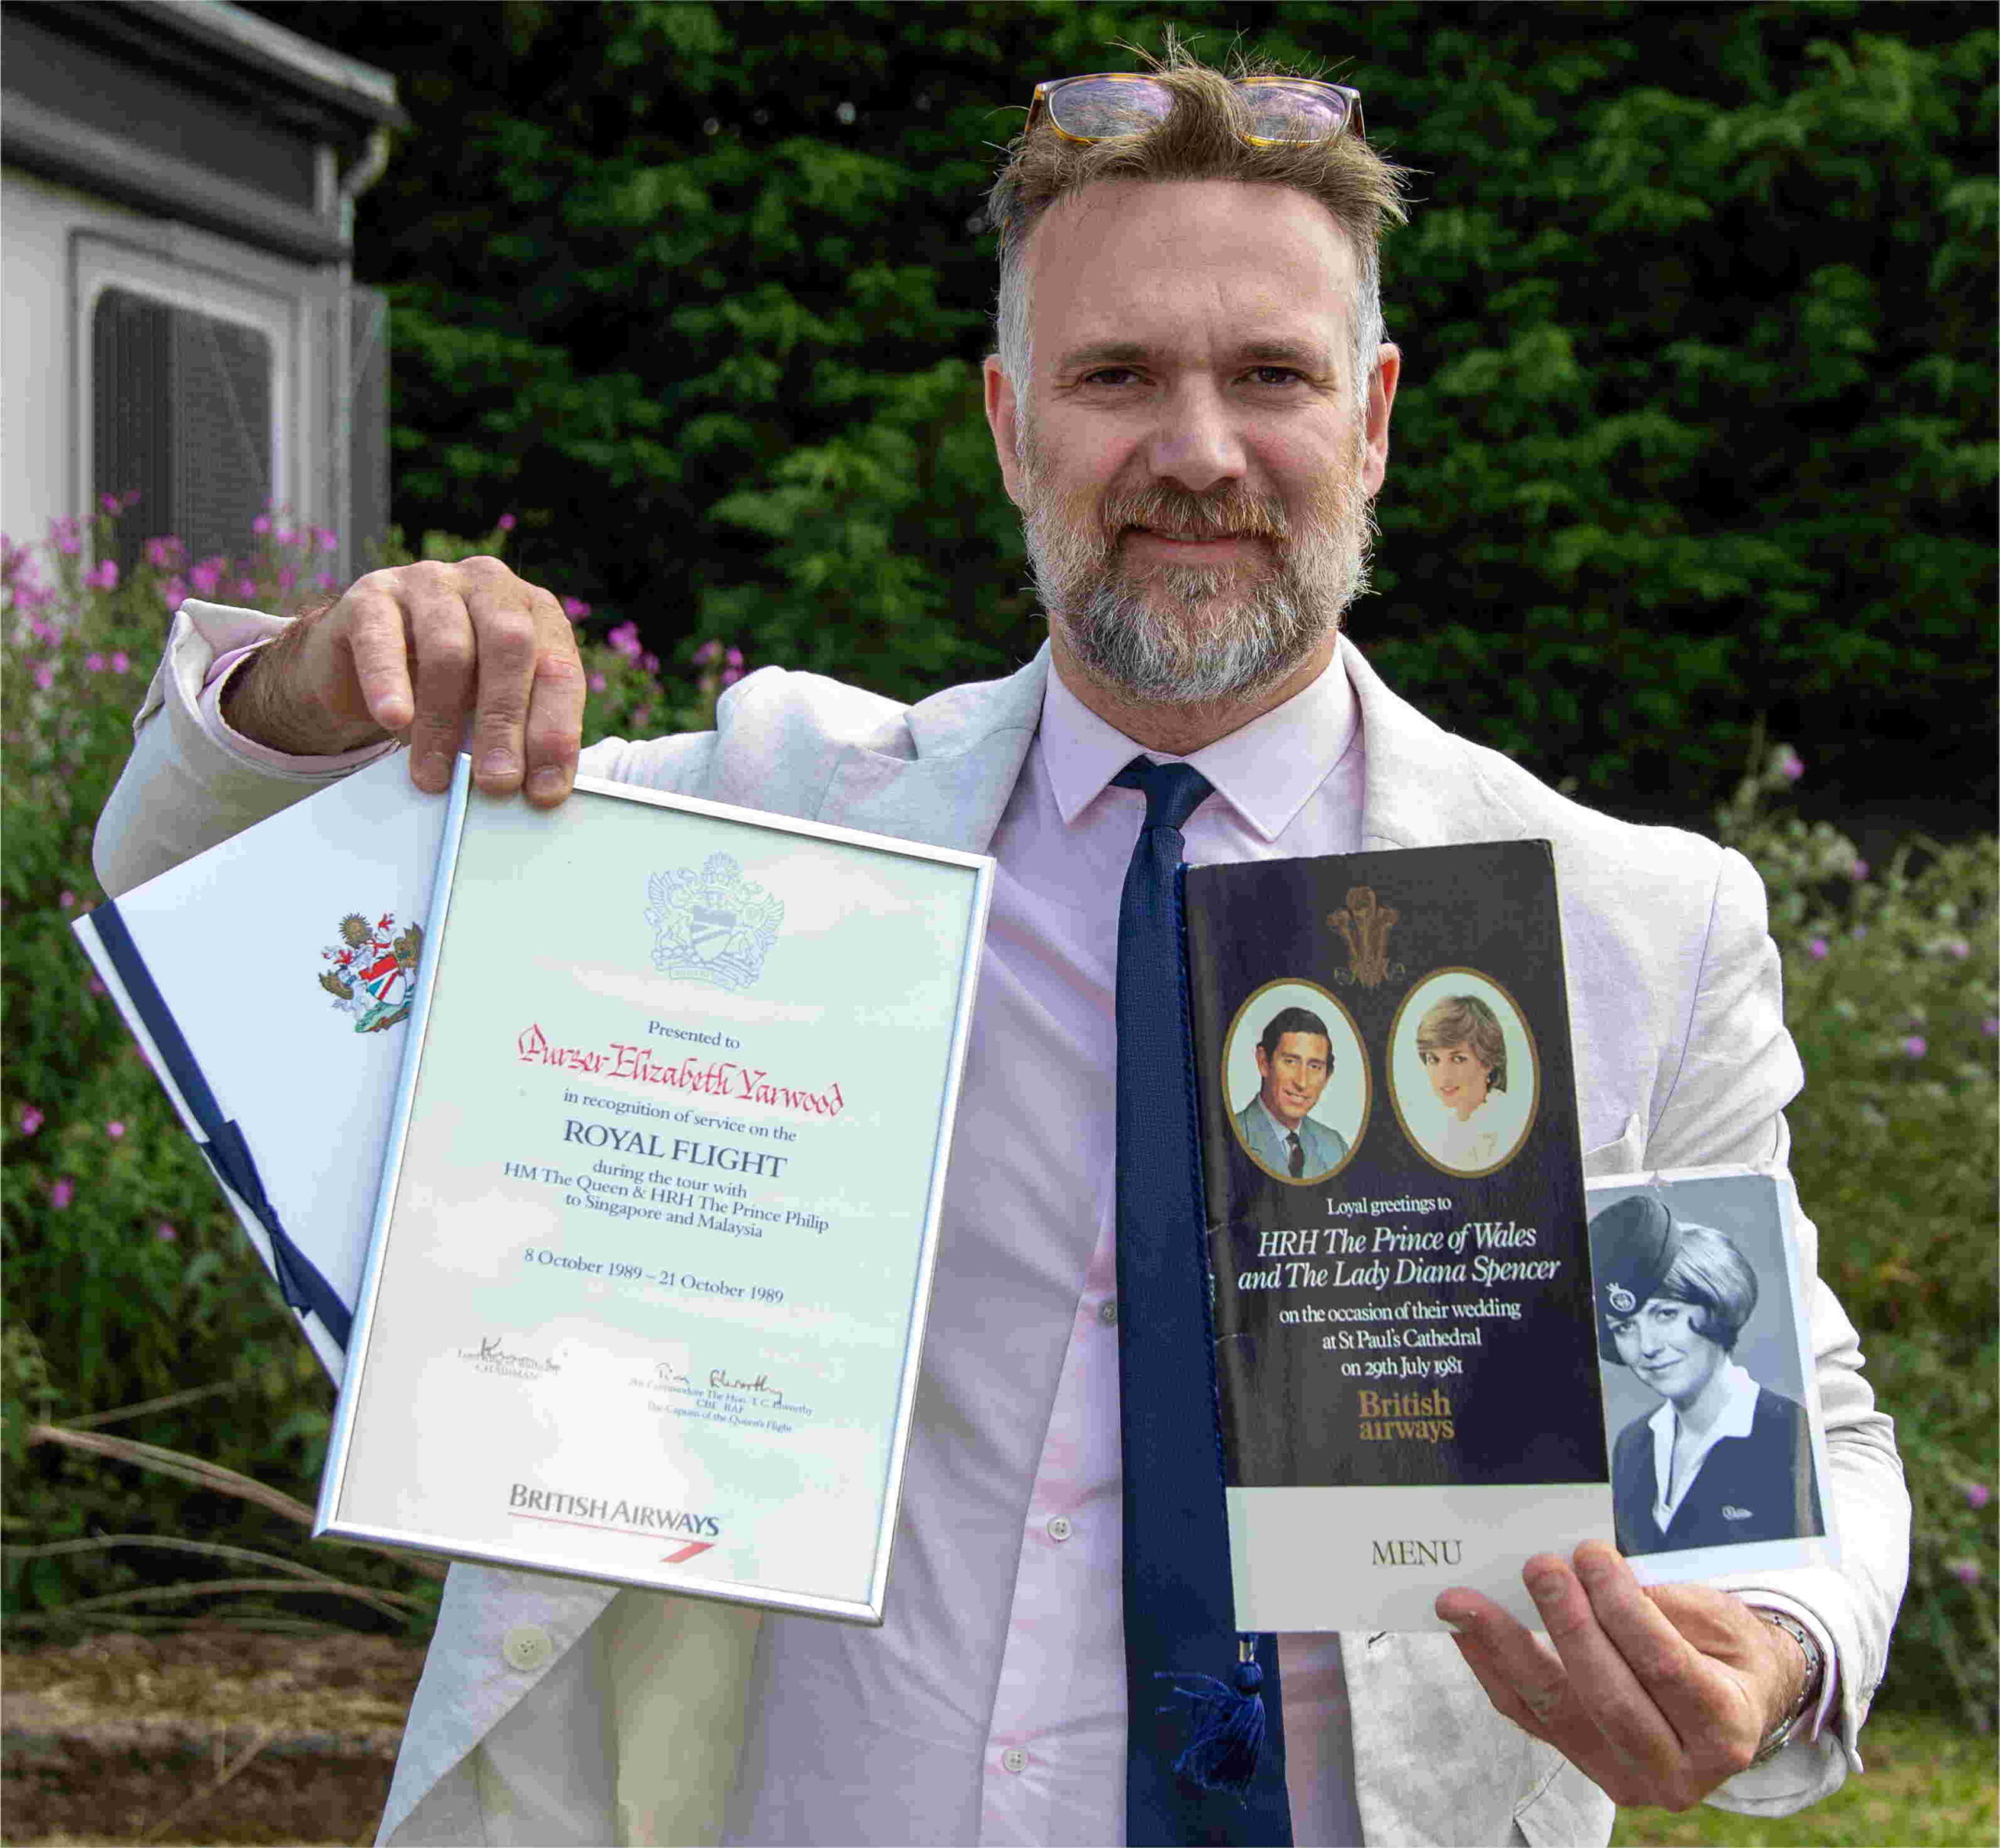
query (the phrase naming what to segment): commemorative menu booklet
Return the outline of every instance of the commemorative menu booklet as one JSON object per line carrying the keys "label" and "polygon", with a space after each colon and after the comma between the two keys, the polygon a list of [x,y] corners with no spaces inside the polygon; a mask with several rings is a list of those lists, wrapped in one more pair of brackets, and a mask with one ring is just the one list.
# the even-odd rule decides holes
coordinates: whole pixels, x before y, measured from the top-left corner
{"label": "commemorative menu booklet", "polygon": [[441,842],[368,1257],[318,1506],[316,1533],[879,1625],[953,1118],[992,870],[986,858],[584,777],[557,811],[468,799],[464,758]]}
{"label": "commemorative menu booklet", "polygon": [[1189,868],[1184,876],[1187,950],[1213,1287],[1215,1349],[1238,1622],[1244,1631],[1438,1630],[1431,1602],[1447,1586],[1470,1585],[1538,1625],[1518,1575],[1527,1556],[1614,1534],[1553,851],[1532,840]]}
{"label": "commemorative menu booklet", "polygon": [[424,920],[448,805],[411,788],[405,756],[395,752],[84,915],[73,928],[188,1131],[209,1162],[248,1241],[273,1277],[322,1364],[338,1382],[360,1281],[425,933]]}

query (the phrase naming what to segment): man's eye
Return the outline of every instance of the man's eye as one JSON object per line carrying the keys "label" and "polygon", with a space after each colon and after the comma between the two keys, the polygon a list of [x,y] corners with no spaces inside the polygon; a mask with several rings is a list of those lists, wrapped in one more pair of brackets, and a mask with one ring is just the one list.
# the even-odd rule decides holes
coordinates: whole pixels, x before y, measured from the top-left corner
{"label": "man's eye", "polygon": [[1285,379],[1303,382],[1304,375],[1291,368],[1272,366],[1254,368],[1254,371],[1258,374],[1277,374]]}

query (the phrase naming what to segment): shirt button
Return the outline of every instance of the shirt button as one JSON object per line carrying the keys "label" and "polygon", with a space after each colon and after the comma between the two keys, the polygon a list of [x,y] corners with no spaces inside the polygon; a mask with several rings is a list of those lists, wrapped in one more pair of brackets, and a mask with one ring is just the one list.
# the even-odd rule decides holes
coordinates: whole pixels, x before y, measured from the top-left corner
{"label": "shirt button", "polygon": [[1114,1325],[1117,1319],[1117,1305],[1115,1299],[1108,1299],[1100,1305],[1098,1313],[1098,1319],[1102,1324],[1108,1326]]}
{"label": "shirt button", "polygon": [[1027,1760],[1027,1755],[1023,1749],[1010,1747],[1002,1753],[1002,1765],[1009,1773],[1018,1774],[1024,1771]]}
{"label": "shirt button", "polygon": [[541,1667],[552,1655],[552,1643],[546,1630],[539,1625],[530,1624],[510,1628],[503,1639],[502,1653],[508,1665],[518,1671],[531,1671]]}
{"label": "shirt button", "polygon": [[1050,1518],[1046,1525],[1046,1531],[1052,1539],[1059,1542],[1065,1541],[1072,1535],[1073,1525],[1069,1518],[1060,1514]]}

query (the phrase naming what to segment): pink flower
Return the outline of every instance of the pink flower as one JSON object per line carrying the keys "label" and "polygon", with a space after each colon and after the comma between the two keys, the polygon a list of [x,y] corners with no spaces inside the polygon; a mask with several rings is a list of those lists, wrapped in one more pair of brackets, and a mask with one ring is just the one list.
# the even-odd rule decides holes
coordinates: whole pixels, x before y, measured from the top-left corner
{"label": "pink flower", "polygon": [[277,536],[280,547],[291,548],[298,543],[300,535],[295,529],[287,527],[280,531]]}
{"label": "pink flower", "polygon": [[105,513],[115,515],[120,511],[120,504],[117,496],[108,493],[100,495],[101,510]]}
{"label": "pink flower", "polygon": [[128,671],[130,665],[129,656],[123,650],[113,652],[110,658],[110,665],[112,671],[122,674]]}
{"label": "pink flower", "polygon": [[86,656],[84,664],[87,671],[95,674],[104,671],[108,665],[105,658],[100,653],[94,652]]}
{"label": "pink flower", "polygon": [[635,728],[642,730],[650,724],[652,718],[652,709],[648,706],[640,710],[634,716],[634,723]]}
{"label": "pink flower", "polygon": [[94,974],[89,979],[89,991],[95,995],[103,995],[107,992],[105,985],[98,977]]}
{"label": "pink flower", "polygon": [[731,686],[742,677],[743,670],[738,666],[730,666],[724,668],[720,676],[720,684],[724,688]]}
{"label": "pink flower", "polygon": [[143,497],[141,490],[134,488],[125,491],[120,498],[120,505],[121,509],[139,503]]}
{"label": "pink flower", "polygon": [[75,1189],[73,1178],[63,1176],[51,1185],[50,1194],[52,1206],[59,1210],[67,1209],[73,1199]]}
{"label": "pink flower", "polygon": [[1858,857],[1853,861],[1851,869],[1851,877],[1856,881],[1864,881],[1868,878],[1870,871],[1870,863],[1864,859]]}
{"label": "pink flower", "polygon": [[170,612],[177,612],[179,606],[188,596],[188,585],[184,579],[177,576],[170,579],[164,588],[164,595],[166,606]]}
{"label": "pink flower", "polygon": [[126,1125],[123,1121],[115,1120],[105,1124],[105,1132],[108,1137],[115,1141],[122,1139],[126,1132]]}
{"label": "pink flower", "polygon": [[40,1109],[32,1105],[23,1106],[20,1114],[20,1123],[22,1132],[30,1136],[35,1134],[45,1120],[44,1113]]}
{"label": "pink flower", "polygon": [[606,637],[607,643],[627,659],[636,661],[644,652],[639,638],[635,620],[628,620],[609,631]]}
{"label": "pink flower", "polygon": [[253,519],[252,526],[253,533],[261,534],[269,534],[272,529],[272,522],[269,514],[261,513]]}
{"label": "pink flower", "polygon": [[1964,939],[1955,939],[1947,942],[1945,946],[1945,953],[1956,960],[1966,960],[1970,955],[1970,945]]}
{"label": "pink flower", "polygon": [[1986,1037],[1995,1037],[2000,1035],[2000,1016],[1988,1016],[1984,1018],[1981,1024],[1981,1033]]}
{"label": "pink flower", "polygon": [[236,586],[236,594],[245,606],[252,604],[258,595],[258,587],[254,579],[246,576],[239,578]]}
{"label": "pink flower", "polygon": [[1970,1589],[1976,1586],[1980,1583],[1982,1575],[1980,1568],[1977,1562],[1966,1558],[1947,1562],[1946,1570],[1962,1585]]}
{"label": "pink flower", "polygon": [[738,648],[731,647],[727,651],[724,658],[726,667],[741,670],[745,665],[743,655]]}
{"label": "pink flower", "polygon": [[178,537],[152,538],[145,542],[145,552],[147,563],[157,570],[170,570],[184,559],[184,549]]}
{"label": "pink flower", "polygon": [[223,562],[219,558],[210,558],[193,566],[188,572],[188,580],[198,595],[205,599],[212,595],[219,585]]}
{"label": "pink flower", "polygon": [[59,892],[58,901],[59,907],[66,910],[73,907],[76,902],[74,892],[67,888]]}
{"label": "pink flower", "polygon": [[513,530],[516,524],[516,517],[511,513],[505,513],[499,517],[497,524],[499,531],[506,532]]}
{"label": "pink flower", "polygon": [[1821,937],[1815,937],[1807,944],[1808,953],[1816,960],[1823,960],[1829,954],[1829,945],[1826,939]]}
{"label": "pink flower", "polygon": [[314,588],[323,591],[330,590],[335,588],[335,581],[333,574],[323,572],[314,579]]}
{"label": "pink flower", "polygon": [[298,582],[298,572],[294,567],[288,563],[281,567],[278,573],[278,582],[280,592],[289,592]]}
{"label": "pink flower", "polygon": [[107,592],[116,590],[120,577],[119,567],[115,559],[106,559],[84,574],[82,581],[88,587]]}
{"label": "pink flower", "polygon": [[696,664],[704,667],[712,665],[718,660],[721,653],[721,645],[718,640],[711,639],[705,642],[695,650],[693,658]]}
{"label": "pink flower", "polygon": [[34,675],[35,684],[41,691],[47,692],[52,688],[54,679],[53,671],[45,663],[36,666]]}
{"label": "pink flower", "polygon": [[605,692],[607,684],[605,676],[602,673],[592,672],[588,675],[587,685],[591,692]]}
{"label": "pink flower", "polygon": [[1991,1499],[1990,1490],[1985,1483],[1976,1482],[1968,1482],[1963,1485],[1964,1496],[1968,1506],[1975,1510],[1984,1509]]}
{"label": "pink flower", "polygon": [[657,674],[660,664],[657,656],[648,651],[641,656],[640,664],[644,671],[650,674]]}
{"label": "pink flower", "polygon": [[63,517],[53,522],[52,531],[54,540],[59,551],[66,555],[74,555],[81,549],[81,539],[79,521],[72,517]]}
{"label": "pink flower", "polygon": [[155,1235],[157,1240],[166,1242],[175,1242],[178,1238],[177,1230],[170,1223],[162,1222],[156,1226]]}
{"label": "pink flower", "polygon": [[29,625],[31,633],[38,639],[49,645],[59,644],[62,639],[61,631],[53,624],[47,622],[38,615],[30,618]]}
{"label": "pink flower", "polygon": [[1902,1042],[1902,1049],[1912,1059],[1922,1059],[1927,1053],[1927,1042],[1923,1035],[1913,1035],[1905,1037]]}
{"label": "pink flower", "polygon": [[565,595],[562,599],[562,606],[566,617],[573,622],[580,621],[588,617],[591,613],[591,606],[587,602],[573,596]]}

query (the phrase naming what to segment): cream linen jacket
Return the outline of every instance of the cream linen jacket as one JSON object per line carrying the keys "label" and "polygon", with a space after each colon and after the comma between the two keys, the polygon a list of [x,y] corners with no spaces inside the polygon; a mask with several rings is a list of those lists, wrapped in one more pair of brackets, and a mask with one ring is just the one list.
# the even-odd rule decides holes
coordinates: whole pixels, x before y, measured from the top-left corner
{"label": "cream linen jacket", "polygon": [[[1781,1112],[1803,1075],[1783,1021],[1779,967],[1758,877],[1740,855],[1682,831],[1627,825],[1564,800],[1502,756],[1448,735],[1391,692],[1344,641],[1366,749],[1365,849],[1539,838],[1555,842],[1587,1172],[1785,1160],[1789,1140]],[[758,1614],[533,1574],[455,1566],[381,1825],[384,1843],[680,1843],[715,1840],[734,1779]],[[588,774],[968,850],[987,849],[1039,722],[1047,649],[1009,679],[950,689],[910,708],[815,676],[762,669],[723,696],[716,731],[638,743],[607,739],[584,754]],[[1341,1639],[1352,1705],[1359,1809],[1368,1844],[1603,1843],[1612,1806],[1588,1779],[1495,1713],[1446,1637],[1355,1633]],[[1879,1681],[1906,1572],[1909,1507],[1890,1420],[1874,1408],[1853,1328],[1816,1273],[1816,1230],[1798,1222],[1843,1566],[1717,1581],[1809,1610],[1835,1641],[1840,1671],[1838,1722],[1728,1783],[1711,1801],[1737,1810],[1784,1814],[1835,1789],[1853,1766],[1856,1733]],[[224,611],[185,605],[135,724],[135,749],[97,834],[99,877],[114,895],[279,809],[325,781],[259,769],[209,738],[195,710],[214,652],[200,625]],[[525,1766],[532,1772],[533,1833],[514,1804]]]}

